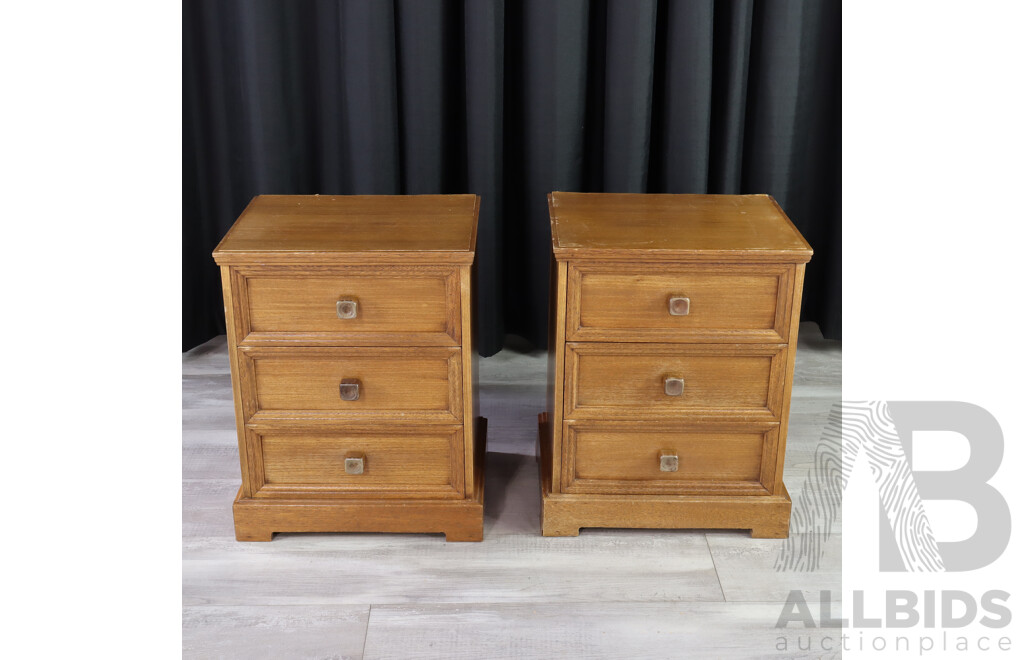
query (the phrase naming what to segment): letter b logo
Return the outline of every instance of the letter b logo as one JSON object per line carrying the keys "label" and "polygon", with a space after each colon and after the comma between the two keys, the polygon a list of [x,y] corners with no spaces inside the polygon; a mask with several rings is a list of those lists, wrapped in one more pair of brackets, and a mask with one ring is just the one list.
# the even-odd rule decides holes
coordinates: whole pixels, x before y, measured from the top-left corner
{"label": "letter b logo", "polygon": [[[974,508],[977,516],[977,529],[970,538],[956,542],[934,542],[945,571],[969,571],[989,565],[1003,553],[1009,542],[1011,525],[1010,511],[1006,501],[996,489],[987,483],[1000,466],[1004,448],[1003,434],[997,420],[980,406],[962,402],[903,401],[888,403],[888,410],[906,458],[904,465],[905,473],[915,484],[920,500],[953,500],[965,502]],[[912,436],[915,431],[952,431],[960,434],[969,442],[970,454],[967,463],[959,469],[950,471],[912,471]],[[919,533],[921,525],[910,516],[894,516],[891,510],[880,519],[880,569],[884,571],[906,571],[905,553],[900,550],[911,539],[898,539],[896,535],[914,535]],[[880,491],[885,509],[885,493]]]}

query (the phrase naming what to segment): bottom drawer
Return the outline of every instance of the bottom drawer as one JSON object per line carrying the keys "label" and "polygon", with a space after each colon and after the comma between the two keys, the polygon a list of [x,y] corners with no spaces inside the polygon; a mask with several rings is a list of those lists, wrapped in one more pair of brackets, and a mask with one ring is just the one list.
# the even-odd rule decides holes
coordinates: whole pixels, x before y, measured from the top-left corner
{"label": "bottom drawer", "polygon": [[357,431],[264,431],[250,436],[257,462],[253,467],[256,497],[396,497],[454,498],[464,496],[463,437],[462,427],[439,427],[435,429],[397,429]]}
{"label": "bottom drawer", "polygon": [[563,435],[566,451],[563,473],[564,492],[571,493],[615,494],[737,494],[768,495],[774,480],[778,425],[722,426],[718,425],[666,426],[619,422],[566,423]]}

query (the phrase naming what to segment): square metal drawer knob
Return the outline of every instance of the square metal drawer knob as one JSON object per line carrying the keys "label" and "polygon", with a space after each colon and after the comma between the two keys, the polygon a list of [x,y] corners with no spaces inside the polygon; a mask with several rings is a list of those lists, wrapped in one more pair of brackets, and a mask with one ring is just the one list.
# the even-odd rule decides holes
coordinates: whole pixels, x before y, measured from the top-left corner
{"label": "square metal drawer knob", "polygon": [[357,379],[343,379],[339,385],[339,391],[341,400],[346,401],[354,401],[360,399],[361,381]]}
{"label": "square metal drawer knob", "polygon": [[664,472],[674,472],[678,471],[678,456],[674,451],[664,450],[660,454],[660,470]]}
{"label": "square metal drawer knob", "polygon": [[668,304],[668,308],[670,315],[679,316],[688,315],[690,308],[690,301],[688,297],[671,297]]}
{"label": "square metal drawer knob", "polygon": [[339,300],[336,304],[337,315],[339,319],[353,319],[358,317],[358,301],[354,299],[348,300]]}
{"label": "square metal drawer knob", "polygon": [[684,379],[675,377],[666,377],[664,380],[664,391],[667,396],[680,396],[683,394],[684,386]]}
{"label": "square metal drawer knob", "polygon": [[346,474],[355,475],[364,474],[365,458],[361,455],[347,457],[345,459],[345,470]]}

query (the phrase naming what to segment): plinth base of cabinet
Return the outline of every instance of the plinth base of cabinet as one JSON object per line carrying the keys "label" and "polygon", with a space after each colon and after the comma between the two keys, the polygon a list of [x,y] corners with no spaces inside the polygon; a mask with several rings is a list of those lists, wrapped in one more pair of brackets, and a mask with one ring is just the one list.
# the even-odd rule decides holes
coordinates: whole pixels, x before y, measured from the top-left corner
{"label": "plinth base of cabinet", "polygon": [[475,485],[473,498],[460,500],[398,499],[298,499],[244,498],[240,490],[233,506],[236,536],[237,541],[270,541],[276,532],[382,532],[405,533],[444,533],[447,541],[483,541],[484,460],[486,437],[486,418],[478,418],[476,441],[478,445],[475,455]]}
{"label": "plinth base of cabinet", "polygon": [[727,529],[749,529],[753,538],[788,538],[791,507],[791,498],[783,485],[782,494],[759,496],[695,495],[596,495],[552,493],[551,486],[550,443],[547,414],[539,415],[539,447],[542,505],[542,535],[547,536],[578,536],[580,527],[616,528]]}

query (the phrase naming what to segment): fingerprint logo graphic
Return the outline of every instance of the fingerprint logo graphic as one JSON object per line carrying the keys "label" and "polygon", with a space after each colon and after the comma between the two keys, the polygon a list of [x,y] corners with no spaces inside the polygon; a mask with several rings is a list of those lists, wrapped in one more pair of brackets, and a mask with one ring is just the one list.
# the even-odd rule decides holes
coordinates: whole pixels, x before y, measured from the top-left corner
{"label": "fingerprint logo graphic", "polygon": [[784,543],[775,565],[776,571],[812,571],[817,569],[824,554],[824,545],[834,533],[839,533],[839,520],[842,504],[842,495],[845,484],[842,457],[842,404],[836,403],[832,408],[802,490],[792,508],[791,521],[791,533]]}
{"label": "fingerprint logo graphic", "polygon": [[785,542],[775,565],[776,570],[814,571],[819,565],[824,551],[823,545],[837,529],[843,493],[859,456],[864,455],[878,491],[882,508],[893,531],[894,540],[905,570],[915,572],[942,572],[945,567],[902,443],[886,401],[867,402],[844,402],[833,406],[805,485],[793,507],[792,527],[794,532]]}

